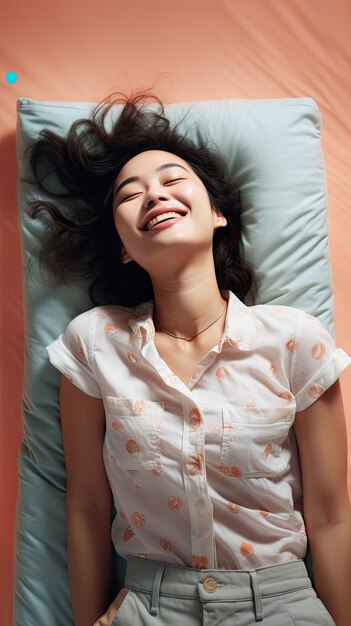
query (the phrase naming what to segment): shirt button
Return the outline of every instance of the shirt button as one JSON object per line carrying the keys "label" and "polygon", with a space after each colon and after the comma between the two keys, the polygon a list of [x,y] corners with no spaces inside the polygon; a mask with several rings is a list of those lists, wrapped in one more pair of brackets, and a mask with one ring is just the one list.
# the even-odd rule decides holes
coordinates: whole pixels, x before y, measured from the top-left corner
{"label": "shirt button", "polygon": [[208,593],[212,593],[216,591],[217,585],[217,581],[212,577],[207,577],[203,582],[203,586],[206,592]]}
{"label": "shirt button", "polygon": [[207,505],[205,500],[201,498],[195,501],[196,506],[201,509],[205,509]]}

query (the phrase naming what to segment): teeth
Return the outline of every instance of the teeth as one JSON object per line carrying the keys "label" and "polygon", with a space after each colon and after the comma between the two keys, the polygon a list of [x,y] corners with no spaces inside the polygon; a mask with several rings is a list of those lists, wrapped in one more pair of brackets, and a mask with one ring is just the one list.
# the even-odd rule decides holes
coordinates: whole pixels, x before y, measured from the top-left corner
{"label": "teeth", "polygon": [[146,226],[146,229],[149,230],[155,225],[160,222],[166,219],[172,218],[174,217],[179,218],[182,216],[178,213],[174,212],[170,211],[172,212],[167,212],[159,215],[149,221]]}

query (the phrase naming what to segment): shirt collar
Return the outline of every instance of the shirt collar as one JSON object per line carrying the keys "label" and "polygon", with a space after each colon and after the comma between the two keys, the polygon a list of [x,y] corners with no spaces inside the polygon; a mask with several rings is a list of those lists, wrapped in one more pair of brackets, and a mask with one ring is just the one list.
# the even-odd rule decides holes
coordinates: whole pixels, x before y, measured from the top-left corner
{"label": "shirt collar", "polygon": [[[227,310],[224,330],[219,348],[226,341],[232,346],[243,351],[251,350],[257,342],[258,334],[254,319],[254,315],[252,311],[252,307],[246,306],[234,293],[229,290],[222,290],[221,292],[224,298],[228,300],[228,306]],[[153,320],[153,315],[154,301],[150,300],[135,307],[131,313],[129,320],[129,325],[137,337],[144,337],[147,342],[154,338],[155,330]]]}

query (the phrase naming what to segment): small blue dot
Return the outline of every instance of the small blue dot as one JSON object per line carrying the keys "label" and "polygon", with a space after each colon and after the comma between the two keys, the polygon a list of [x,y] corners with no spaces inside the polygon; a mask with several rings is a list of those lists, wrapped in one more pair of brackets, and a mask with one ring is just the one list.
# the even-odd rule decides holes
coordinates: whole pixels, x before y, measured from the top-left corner
{"label": "small blue dot", "polygon": [[8,83],[11,84],[15,83],[17,80],[17,76],[16,72],[10,71],[6,74],[5,78]]}

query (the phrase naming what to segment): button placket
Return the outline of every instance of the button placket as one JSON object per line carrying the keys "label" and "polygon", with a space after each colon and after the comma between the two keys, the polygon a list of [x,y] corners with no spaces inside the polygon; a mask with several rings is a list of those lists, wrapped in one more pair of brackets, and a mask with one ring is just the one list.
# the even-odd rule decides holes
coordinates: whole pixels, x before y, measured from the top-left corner
{"label": "button placket", "polygon": [[219,351],[219,346],[215,346],[202,358],[194,369],[191,376],[189,383],[189,388],[193,389],[195,385],[199,382],[208,369],[208,368],[212,366],[216,359],[217,355]]}
{"label": "button placket", "polygon": [[[182,462],[184,483],[190,514],[192,555],[201,567],[216,567],[216,561],[214,548],[213,509],[208,493],[205,463],[205,436],[203,419],[201,410],[194,400],[192,393],[188,387],[179,379],[159,356],[152,337],[142,344],[141,353],[158,373],[168,386],[174,389],[179,394],[183,410],[183,417]],[[195,503],[196,500],[206,503],[204,507],[197,507]],[[213,352],[218,353],[218,345]],[[189,419],[190,411],[194,412]],[[209,358],[209,353],[204,358]],[[211,364],[208,362],[206,369]]]}
{"label": "button placket", "polygon": [[[208,494],[205,460],[205,438],[203,417],[200,409],[194,402],[188,389],[187,398],[183,400],[184,427],[183,432],[183,472],[185,489],[187,494],[191,521],[192,545],[192,554],[198,557],[197,563],[202,563],[201,568],[214,567],[213,536],[213,507]],[[192,400],[189,402],[189,395]]]}

